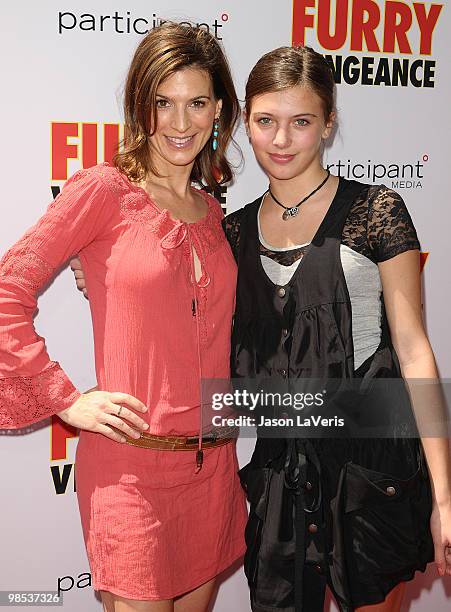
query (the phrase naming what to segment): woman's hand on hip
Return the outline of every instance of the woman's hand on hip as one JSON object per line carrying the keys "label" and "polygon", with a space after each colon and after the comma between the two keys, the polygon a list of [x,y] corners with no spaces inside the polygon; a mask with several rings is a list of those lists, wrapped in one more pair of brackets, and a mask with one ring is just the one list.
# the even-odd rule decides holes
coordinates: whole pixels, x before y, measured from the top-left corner
{"label": "woman's hand on hip", "polygon": [[117,392],[95,391],[81,394],[79,398],[68,408],[57,413],[63,421],[74,427],[102,434],[118,443],[127,441],[123,434],[136,439],[148,428],[148,424],[135,413],[138,412],[146,412],[147,408],[142,402],[129,394]]}
{"label": "woman's hand on hip", "polygon": [[80,260],[78,256],[70,261],[70,269],[74,272],[74,276],[76,281],[76,285],[79,290],[82,291],[86,299],[89,299],[87,289],[86,287],[84,274]]}

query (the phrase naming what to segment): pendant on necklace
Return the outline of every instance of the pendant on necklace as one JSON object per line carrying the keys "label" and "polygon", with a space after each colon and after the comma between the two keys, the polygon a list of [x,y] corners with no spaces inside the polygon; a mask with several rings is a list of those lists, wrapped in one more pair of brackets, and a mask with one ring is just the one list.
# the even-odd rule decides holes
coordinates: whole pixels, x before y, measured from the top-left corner
{"label": "pendant on necklace", "polygon": [[284,212],[283,211],[282,219],[286,221],[287,220],[291,218],[296,216],[298,214],[299,210],[298,206],[295,206],[290,208],[286,208]]}

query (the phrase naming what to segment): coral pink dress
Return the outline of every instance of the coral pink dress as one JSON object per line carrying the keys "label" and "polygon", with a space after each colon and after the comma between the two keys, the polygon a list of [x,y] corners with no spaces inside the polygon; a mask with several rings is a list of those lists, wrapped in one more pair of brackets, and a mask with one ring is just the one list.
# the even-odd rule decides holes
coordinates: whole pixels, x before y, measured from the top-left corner
{"label": "coral pink dress", "polygon": [[[221,227],[222,210],[215,199],[201,191],[208,205],[207,217],[191,225],[171,218],[167,210],[160,210],[142,190],[107,163],[75,173],[44,215],[0,261],[0,428],[17,428],[36,422],[71,405],[80,395],[57,362],[50,361],[43,338],[37,335],[31,322],[38,292],[68,258],[78,253],[85,272],[93,323],[97,381],[100,390],[127,392],[149,406],[143,418],[148,420],[150,433],[196,435],[199,428],[200,378],[229,378],[230,336],[237,268]],[[81,431],[76,458],[77,491],[84,536],[95,589],[107,590],[132,599],[169,599],[193,589],[217,575],[244,554],[245,502],[237,474],[235,443],[205,450],[203,468],[196,474],[195,451],[158,451],[115,442],[100,434]],[[194,288],[191,270],[193,248],[200,259],[202,275]],[[197,299],[196,313],[193,317],[193,288]]]}

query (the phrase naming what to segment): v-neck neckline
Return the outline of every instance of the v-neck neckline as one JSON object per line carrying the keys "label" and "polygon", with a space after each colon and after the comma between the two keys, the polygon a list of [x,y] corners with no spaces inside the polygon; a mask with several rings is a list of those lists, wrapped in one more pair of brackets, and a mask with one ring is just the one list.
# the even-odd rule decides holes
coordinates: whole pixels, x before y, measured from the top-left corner
{"label": "v-neck neckline", "polygon": [[325,214],[312,239],[307,245],[305,252],[300,261],[298,266],[289,281],[284,285],[279,285],[273,282],[267,274],[261,261],[261,256],[259,247],[260,241],[258,227],[258,212],[263,198],[265,194],[261,196],[258,206],[256,208],[256,213],[253,220],[253,231],[256,244],[255,254],[257,258],[257,264],[260,272],[264,277],[269,285],[274,289],[278,287],[291,287],[296,280],[304,264],[306,257],[308,257],[313,245],[322,234],[330,217],[338,205],[340,197],[346,183],[343,177],[339,176],[339,182],[334,196]]}

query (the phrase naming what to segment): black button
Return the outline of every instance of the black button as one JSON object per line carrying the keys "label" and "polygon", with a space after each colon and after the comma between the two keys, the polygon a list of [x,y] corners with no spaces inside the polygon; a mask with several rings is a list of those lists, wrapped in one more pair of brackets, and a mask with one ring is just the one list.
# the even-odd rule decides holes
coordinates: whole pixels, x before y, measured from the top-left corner
{"label": "black button", "polygon": [[284,337],[288,336],[289,331],[287,331],[289,330],[284,328],[282,331],[282,333]]}
{"label": "black button", "polygon": [[280,373],[285,379],[287,376],[287,370],[283,369],[282,370],[281,368]]}
{"label": "black button", "polygon": [[318,526],[316,524],[312,523],[308,526],[308,531],[311,533],[316,533],[318,530]]}
{"label": "black button", "polygon": [[286,293],[286,291],[284,287],[279,287],[277,291],[278,296],[282,298],[285,297]]}
{"label": "black button", "polygon": [[311,482],[307,481],[306,481],[305,485],[305,489],[309,491],[313,488],[313,486]]}
{"label": "black button", "polygon": [[323,573],[323,571],[321,565],[317,564],[314,566],[316,571],[321,574]]}

